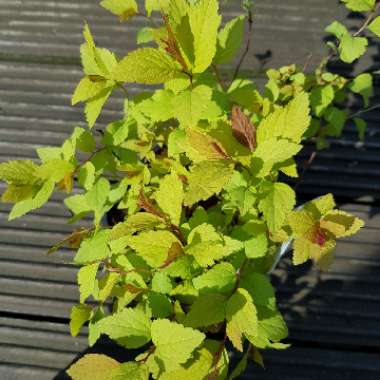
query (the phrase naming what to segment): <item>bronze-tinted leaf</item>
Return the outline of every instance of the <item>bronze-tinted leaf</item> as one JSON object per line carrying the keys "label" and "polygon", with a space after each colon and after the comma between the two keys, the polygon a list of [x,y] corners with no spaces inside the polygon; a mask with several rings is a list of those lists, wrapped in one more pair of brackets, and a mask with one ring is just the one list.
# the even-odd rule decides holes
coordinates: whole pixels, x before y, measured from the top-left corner
{"label": "bronze-tinted leaf", "polygon": [[144,290],[134,285],[129,283],[130,284],[126,284],[125,287],[127,291],[133,294],[137,294],[142,292]]}
{"label": "bronze-tinted leaf", "polygon": [[221,159],[225,159],[227,160],[231,159],[231,158],[225,150],[220,143],[216,142],[212,142],[211,145],[212,147],[217,153],[220,157]]}
{"label": "bronze-tinted leaf", "polygon": [[56,244],[48,250],[47,254],[50,254],[55,252],[59,249],[63,247],[75,248],[75,249],[79,248],[79,247],[81,243],[88,235],[90,231],[88,229],[80,228],[71,233],[71,234],[61,241]]}
{"label": "bronze-tinted leaf", "polygon": [[73,177],[72,177],[74,173],[72,172],[68,173],[67,173],[62,180],[58,183],[58,187],[62,190],[66,191],[68,194],[72,192],[73,184]]}
{"label": "bronze-tinted leaf", "polygon": [[168,252],[168,256],[166,261],[165,262],[160,268],[163,269],[167,267],[174,262],[177,258],[183,254],[183,249],[181,244],[177,242],[174,242],[171,246]]}
{"label": "bronze-tinted leaf", "polygon": [[144,189],[141,189],[138,200],[138,206],[143,210],[165,220],[165,216],[162,213],[151,201],[145,194],[143,190]]}
{"label": "bronze-tinted leaf", "polygon": [[256,128],[249,119],[244,113],[239,106],[233,106],[231,118],[232,124],[233,134],[236,139],[243,145],[247,147],[253,152],[256,148]]}
{"label": "bronze-tinted leaf", "polygon": [[162,15],[167,31],[168,35],[168,39],[163,41],[166,45],[165,49],[168,54],[181,65],[182,69],[186,72],[188,71],[188,68],[186,63],[179,48],[175,35],[172,28],[166,15]]}
{"label": "bronze-tinted leaf", "polygon": [[104,77],[99,75],[88,75],[89,80],[92,82],[100,82],[105,81]]}

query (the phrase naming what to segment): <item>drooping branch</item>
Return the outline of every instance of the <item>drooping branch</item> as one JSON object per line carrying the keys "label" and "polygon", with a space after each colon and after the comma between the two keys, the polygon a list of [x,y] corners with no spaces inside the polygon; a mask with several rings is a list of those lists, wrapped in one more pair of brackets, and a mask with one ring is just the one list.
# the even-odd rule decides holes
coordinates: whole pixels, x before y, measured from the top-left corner
{"label": "drooping branch", "polygon": [[356,37],[358,36],[364,31],[374,18],[380,6],[380,2],[377,2],[377,3],[374,9],[369,13],[361,27],[358,30],[353,36]]}

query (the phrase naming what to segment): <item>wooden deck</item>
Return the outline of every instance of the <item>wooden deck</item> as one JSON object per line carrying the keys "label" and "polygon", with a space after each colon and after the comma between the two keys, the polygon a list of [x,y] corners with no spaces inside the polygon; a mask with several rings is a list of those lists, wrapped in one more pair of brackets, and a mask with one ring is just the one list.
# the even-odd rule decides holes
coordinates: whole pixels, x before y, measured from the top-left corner
{"label": "wooden deck", "polygon": [[[308,265],[293,269],[285,258],[274,276],[282,309],[289,323],[292,348],[284,352],[265,352],[266,370],[255,368],[241,379],[284,380],[310,380],[323,378],[327,380],[380,380],[380,276],[380,123],[380,112],[367,114],[369,129],[366,143],[358,143],[355,128],[350,126],[342,141],[333,141],[331,149],[321,153],[299,189],[300,195],[306,198],[332,191],[345,209],[356,213],[368,222],[365,228],[358,236],[339,243],[336,261],[330,273],[321,275]],[[134,32],[145,20],[137,19],[127,27],[99,8],[96,0],[0,0],[0,161],[21,158],[36,158],[34,151],[39,146],[59,144],[71,131],[74,125],[84,125],[81,108],[70,108],[70,95],[81,74],[78,48],[81,41],[81,22],[85,19],[90,23],[99,45],[111,48],[121,56],[134,46]],[[67,264],[73,253],[63,249],[49,258],[43,255],[47,248],[73,229],[66,224],[68,215],[60,202],[64,196],[57,194],[44,208],[11,223],[7,222],[8,206],[0,203],[0,380],[29,380],[67,379],[63,369],[87,350],[85,332],[77,338],[70,338],[67,326],[70,307],[78,298],[74,268]],[[311,51],[315,63],[324,54],[321,48],[322,30],[333,18],[346,18],[345,10],[334,0],[256,0],[255,29],[257,33],[246,68],[257,68],[268,57],[270,65],[278,66],[295,60],[302,65]],[[100,124],[119,118],[123,99],[115,95],[108,105]],[[106,339],[93,349],[122,359],[123,352]],[[368,56],[357,70],[379,66],[378,46],[372,46]],[[229,18],[237,13],[237,0],[231,0],[224,12]],[[379,103],[379,87],[372,103]],[[340,66],[339,70],[350,71],[349,67]],[[355,24],[358,20],[350,18],[350,23]],[[307,156],[307,147],[300,160]]]}

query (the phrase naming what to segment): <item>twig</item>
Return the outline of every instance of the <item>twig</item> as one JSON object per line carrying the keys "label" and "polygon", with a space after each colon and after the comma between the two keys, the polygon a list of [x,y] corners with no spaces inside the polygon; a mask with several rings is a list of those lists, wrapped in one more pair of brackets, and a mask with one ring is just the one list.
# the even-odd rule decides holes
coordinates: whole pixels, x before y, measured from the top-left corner
{"label": "twig", "polygon": [[128,100],[129,98],[128,90],[121,84],[120,85],[121,90],[122,89],[125,94],[127,98]]}
{"label": "twig", "polygon": [[212,69],[213,69],[217,79],[219,83],[222,88],[223,92],[226,89],[224,81],[218,67],[214,64],[212,64]]}
{"label": "twig", "polygon": [[376,109],[380,108],[380,104],[377,104],[373,106],[363,110],[359,111],[348,116],[347,119],[349,120],[361,115],[369,112]]}
{"label": "twig", "polygon": [[153,344],[148,350],[147,356],[145,358],[138,360],[135,361],[142,364],[145,364],[151,355],[155,352],[156,348]]}
{"label": "twig", "polygon": [[311,52],[307,57],[307,58],[303,67],[303,72],[307,72],[306,71],[310,63],[313,56],[313,55]]}
{"label": "twig", "polygon": [[313,150],[305,164],[301,174],[298,180],[294,186],[294,190],[296,190],[303,181],[305,175],[314,161],[317,155],[317,151]]}
{"label": "twig", "polygon": [[240,71],[242,65],[249,51],[251,43],[253,24],[253,16],[252,11],[250,8],[248,11],[248,37],[245,49],[243,53],[235,70],[232,81],[234,81],[237,77]]}
{"label": "twig", "polygon": [[214,355],[211,370],[212,368],[212,372],[208,375],[207,380],[214,380],[218,377],[219,373],[218,364],[224,350],[227,338],[227,334],[226,331],[223,339],[224,340],[222,340],[218,349],[215,353]]}
{"label": "twig", "polygon": [[236,291],[240,286],[242,272],[243,272],[245,268],[248,263],[248,259],[245,259],[242,264],[240,268],[237,270],[236,275],[236,284],[234,289],[232,293],[232,294],[236,292]]}
{"label": "twig", "polygon": [[366,28],[374,18],[375,15],[380,6],[380,2],[378,2],[375,7],[368,15],[363,24],[353,36],[354,37],[356,37],[360,35]]}
{"label": "twig", "polygon": [[91,154],[86,160],[81,163],[77,165],[72,174],[72,175],[76,174],[78,170],[88,162],[97,154],[102,151],[106,149],[106,147],[103,147],[96,150],[92,153]]}
{"label": "twig", "polygon": [[177,237],[181,242],[184,245],[186,245],[186,240],[183,234],[179,228],[179,227],[173,224],[169,223],[168,222],[168,226],[173,233],[173,234],[177,236]]}

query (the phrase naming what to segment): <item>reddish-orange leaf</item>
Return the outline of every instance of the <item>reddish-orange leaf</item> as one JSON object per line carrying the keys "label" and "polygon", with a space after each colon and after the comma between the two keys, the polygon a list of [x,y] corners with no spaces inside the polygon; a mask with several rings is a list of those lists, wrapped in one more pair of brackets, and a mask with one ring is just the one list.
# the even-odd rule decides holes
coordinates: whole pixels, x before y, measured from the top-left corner
{"label": "reddish-orange leaf", "polygon": [[83,239],[87,237],[89,233],[89,230],[82,228],[81,228],[74,231],[68,236],[66,238],[59,242],[48,250],[47,254],[50,254],[55,252],[59,249],[63,247],[75,248],[75,249],[79,248],[80,245],[83,240]]}
{"label": "reddish-orange leaf", "polygon": [[143,210],[147,212],[157,216],[164,219],[164,217],[162,213],[158,210],[146,196],[143,190],[141,189],[139,196],[138,202],[138,206]]}
{"label": "reddish-orange leaf", "polygon": [[125,287],[129,292],[133,294],[137,294],[141,292],[142,290],[142,289],[137,287],[132,284],[126,284]]}
{"label": "reddish-orange leaf", "polygon": [[323,248],[326,243],[327,239],[326,233],[320,228],[318,228],[315,233],[314,240],[313,242]]}
{"label": "reddish-orange leaf", "polygon": [[88,235],[89,231],[85,229],[81,228],[73,232],[67,239],[68,245],[70,248],[74,248],[76,249],[80,247],[80,245],[84,238],[86,238]]}
{"label": "reddish-orange leaf", "polygon": [[103,77],[99,75],[90,75],[87,77],[91,80],[89,81],[96,82],[100,82],[105,80],[104,77]]}
{"label": "reddish-orange leaf", "polygon": [[69,173],[67,173],[62,180],[58,183],[58,187],[62,190],[65,190],[67,194],[72,192],[73,184],[73,177],[72,179],[73,173],[71,172]]}
{"label": "reddish-orange leaf", "polygon": [[253,152],[256,148],[256,128],[249,119],[244,113],[239,106],[234,105],[232,109],[232,113],[231,117],[233,133],[234,137],[243,145],[247,147]]}

